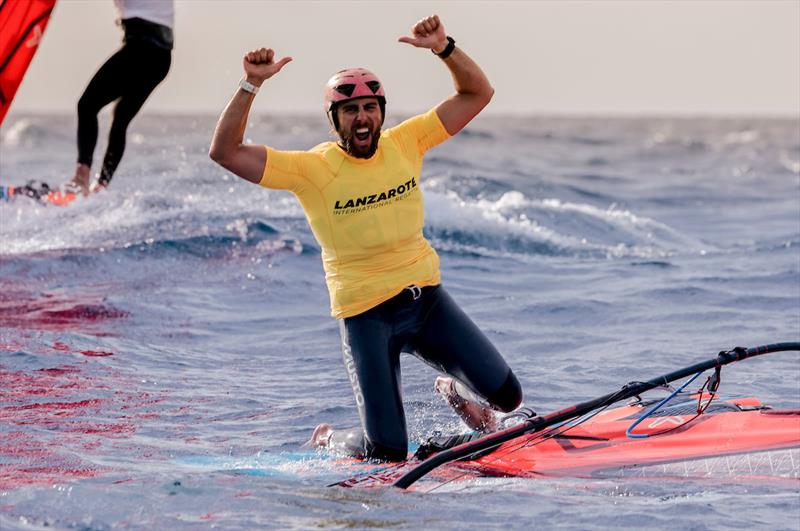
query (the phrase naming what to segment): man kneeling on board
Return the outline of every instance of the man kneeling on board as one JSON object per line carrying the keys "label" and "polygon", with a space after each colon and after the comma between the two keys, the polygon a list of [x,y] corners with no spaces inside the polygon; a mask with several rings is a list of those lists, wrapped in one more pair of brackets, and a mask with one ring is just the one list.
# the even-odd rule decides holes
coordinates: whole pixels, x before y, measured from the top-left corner
{"label": "man kneeling on board", "polygon": [[422,163],[425,152],[462,130],[490,101],[494,90],[477,64],[448,37],[437,15],[421,19],[412,27],[412,35],[398,40],[431,51],[443,61],[453,77],[456,92],[428,112],[383,131],[386,99],[383,85],[373,73],[363,68],[350,68],[334,74],[325,88],[325,109],[340,141],[323,143],[308,151],[281,151],[265,146],[243,144],[243,135],[252,102],[261,85],[292,60],[289,56],[276,61],[274,50],[263,48],[244,54],[244,77],[217,124],[210,150],[211,158],[238,176],[267,188],[288,190],[297,195],[320,247],[334,317],[339,319],[343,355],[363,429],[336,430],[324,423],[315,428],[310,444],[327,447],[360,457],[396,461],[407,458],[408,437],[401,394],[399,354],[406,350],[447,375],[437,378],[435,387],[473,430],[493,431],[495,410],[511,412],[523,401],[519,381],[496,349],[440,285],[439,257],[423,235]]}

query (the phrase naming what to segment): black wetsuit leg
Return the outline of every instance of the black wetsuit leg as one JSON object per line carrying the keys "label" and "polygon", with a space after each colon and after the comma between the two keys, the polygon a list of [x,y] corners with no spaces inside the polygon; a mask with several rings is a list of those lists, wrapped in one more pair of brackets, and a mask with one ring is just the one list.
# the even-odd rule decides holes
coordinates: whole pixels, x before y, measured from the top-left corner
{"label": "black wetsuit leg", "polygon": [[[340,321],[343,357],[355,398],[363,430],[363,438],[344,433],[343,443],[347,452],[362,457],[393,461],[405,460],[407,453],[408,439],[400,383],[400,367],[399,356],[404,342],[396,336],[393,322],[385,316],[387,308],[379,306],[362,314]],[[332,440],[335,445],[337,438],[335,433]]]}
{"label": "black wetsuit leg", "polygon": [[171,52],[145,43],[133,43],[125,45],[133,51],[132,67],[129,74],[132,78],[129,84],[123,88],[122,94],[115,106],[109,136],[107,148],[99,178],[99,184],[107,186],[116,170],[125,150],[127,129],[130,123],[139,111],[156,86],[167,76],[171,63]]}
{"label": "black wetsuit leg", "polygon": [[91,166],[98,135],[98,122],[97,115],[102,108],[121,96],[122,86],[117,81],[118,75],[125,70],[127,52],[125,45],[103,64],[90,81],[78,102],[77,108],[78,120],[77,136],[78,154],[78,163]]}
{"label": "black wetsuit leg", "polygon": [[522,403],[522,391],[519,382],[499,352],[483,333],[455,302],[444,288],[440,286],[430,294],[431,301],[421,329],[416,336],[414,354],[449,375],[455,378],[488,403],[494,409],[505,412],[511,412]]}
{"label": "black wetsuit leg", "polygon": [[511,411],[521,403],[522,392],[518,381],[500,354],[440,285],[422,289],[422,296],[415,299],[406,291],[374,308],[356,316],[344,319],[340,324],[345,364],[354,393],[363,428],[363,437],[350,431],[335,431],[331,439],[331,446],[356,456],[395,461],[405,459],[407,452],[407,432],[400,386],[399,352],[409,350],[432,366],[456,378],[495,408],[504,411]]}
{"label": "black wetsuit leg", "polygon": [[97,114],[102,108],[115,100],[119,100],[115,106],[108,144],[100,176],[100,183],[106,186],[111,179],[124,153],[127,127],[155,88],[168,74],[171,63],[171,51],[141,40],[127,43],[104,63],[90,81],[78,103],[78,163],[91,166],[98,135],[98,125]]}

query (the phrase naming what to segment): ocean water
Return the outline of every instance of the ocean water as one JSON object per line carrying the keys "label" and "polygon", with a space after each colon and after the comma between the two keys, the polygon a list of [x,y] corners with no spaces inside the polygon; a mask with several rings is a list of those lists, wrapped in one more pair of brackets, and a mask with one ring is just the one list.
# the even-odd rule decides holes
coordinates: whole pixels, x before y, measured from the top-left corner
{"label": "ocean water", "polygon": [[[800,482],[747,478],[478,480],[430,493],[326,487],[365,469],[300,447],[318,422],[353,426],[359,423],[340,354],[337,324],[330,316],[317,244],[294,197],[245,183],[211,163],[206,154],[216,117],[143,115],[131,126],[125,158],[109,190],[65,207],[44,207],[24,198],[0,204],[0,529],[150,529],[471,528],[799,529]],[[459,136],[428,153],[421,182],[426,198],[426,234],[441,255],[443,284],[502,351],[524,385],[525,404],[543,413],[614,391],[629,381],[648,379],[710,357],[724,349],[800,339],[800,124],[797,120],[729,119],[482,117]],[[0,184],[22,184],[31,178],[57,184],[68,178],[74,162],[74,117],[10,115],[0,132]],[[800,408],[800,354],[779,352],[724,368],[721,392],[729,396],[757,396],[774,407]],[[403,385],[411,438],[418,443],[435,431],[453,432],[464,429],[432,389],[435,373],[412,357],[403,360]],[[306,149],[327,138],[324,117],[256,117],[247,128],[246,139],[285,149]]]}

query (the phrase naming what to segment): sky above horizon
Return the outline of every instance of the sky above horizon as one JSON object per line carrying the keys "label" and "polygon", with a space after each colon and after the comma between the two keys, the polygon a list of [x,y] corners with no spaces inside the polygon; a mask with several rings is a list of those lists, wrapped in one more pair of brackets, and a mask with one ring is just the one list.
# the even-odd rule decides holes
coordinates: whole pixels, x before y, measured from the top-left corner
{"label": "sky above horizon", "polygon": [[[597,1],[344,1],[176,0],[175,48],[171,73],[146,104],[143,112],[220,113],[241,78],[241,57],[245,51],[262,46],[274,48],[279,56],[290,55],[295,59],[265,85],[254,104],[254,111],[285,114],[322,112],[321,91],[329,76],[344,67],[364,65],[383,79],[391,111],[406,113],[426,111],[453,91],[448,70],[430,52],[397,42],[417,19],[436,12],[450,35],[485,70],[497,93],[487,113],[598,115],[756,115],[800,118],[800,0]],[[37,54],[17,94],[11,112],[74,112],[77,101],[95,70],[120,46],[121,34],[111,0],[59,0]]]}

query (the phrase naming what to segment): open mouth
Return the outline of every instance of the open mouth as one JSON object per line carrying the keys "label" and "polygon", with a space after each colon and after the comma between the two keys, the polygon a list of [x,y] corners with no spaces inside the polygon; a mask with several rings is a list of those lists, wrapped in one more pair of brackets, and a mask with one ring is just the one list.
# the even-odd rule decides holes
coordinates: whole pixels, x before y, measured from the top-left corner
{"label": "open mouth", "polygon": [[366,127],[362,127],[355,130],[354,135],[354,139],[360,144],[365,144],[369,143],[371,135],[370,129]]}
{"label": "open mouth", "polygon": [[378,146],[378,141],[380,137],[380,129],[374,129],[368,125],[351,129],[347,136],[341,136],[342,143],[341,145],[343,149],[353,156],[366,159],[371,157],[376,151]]}

